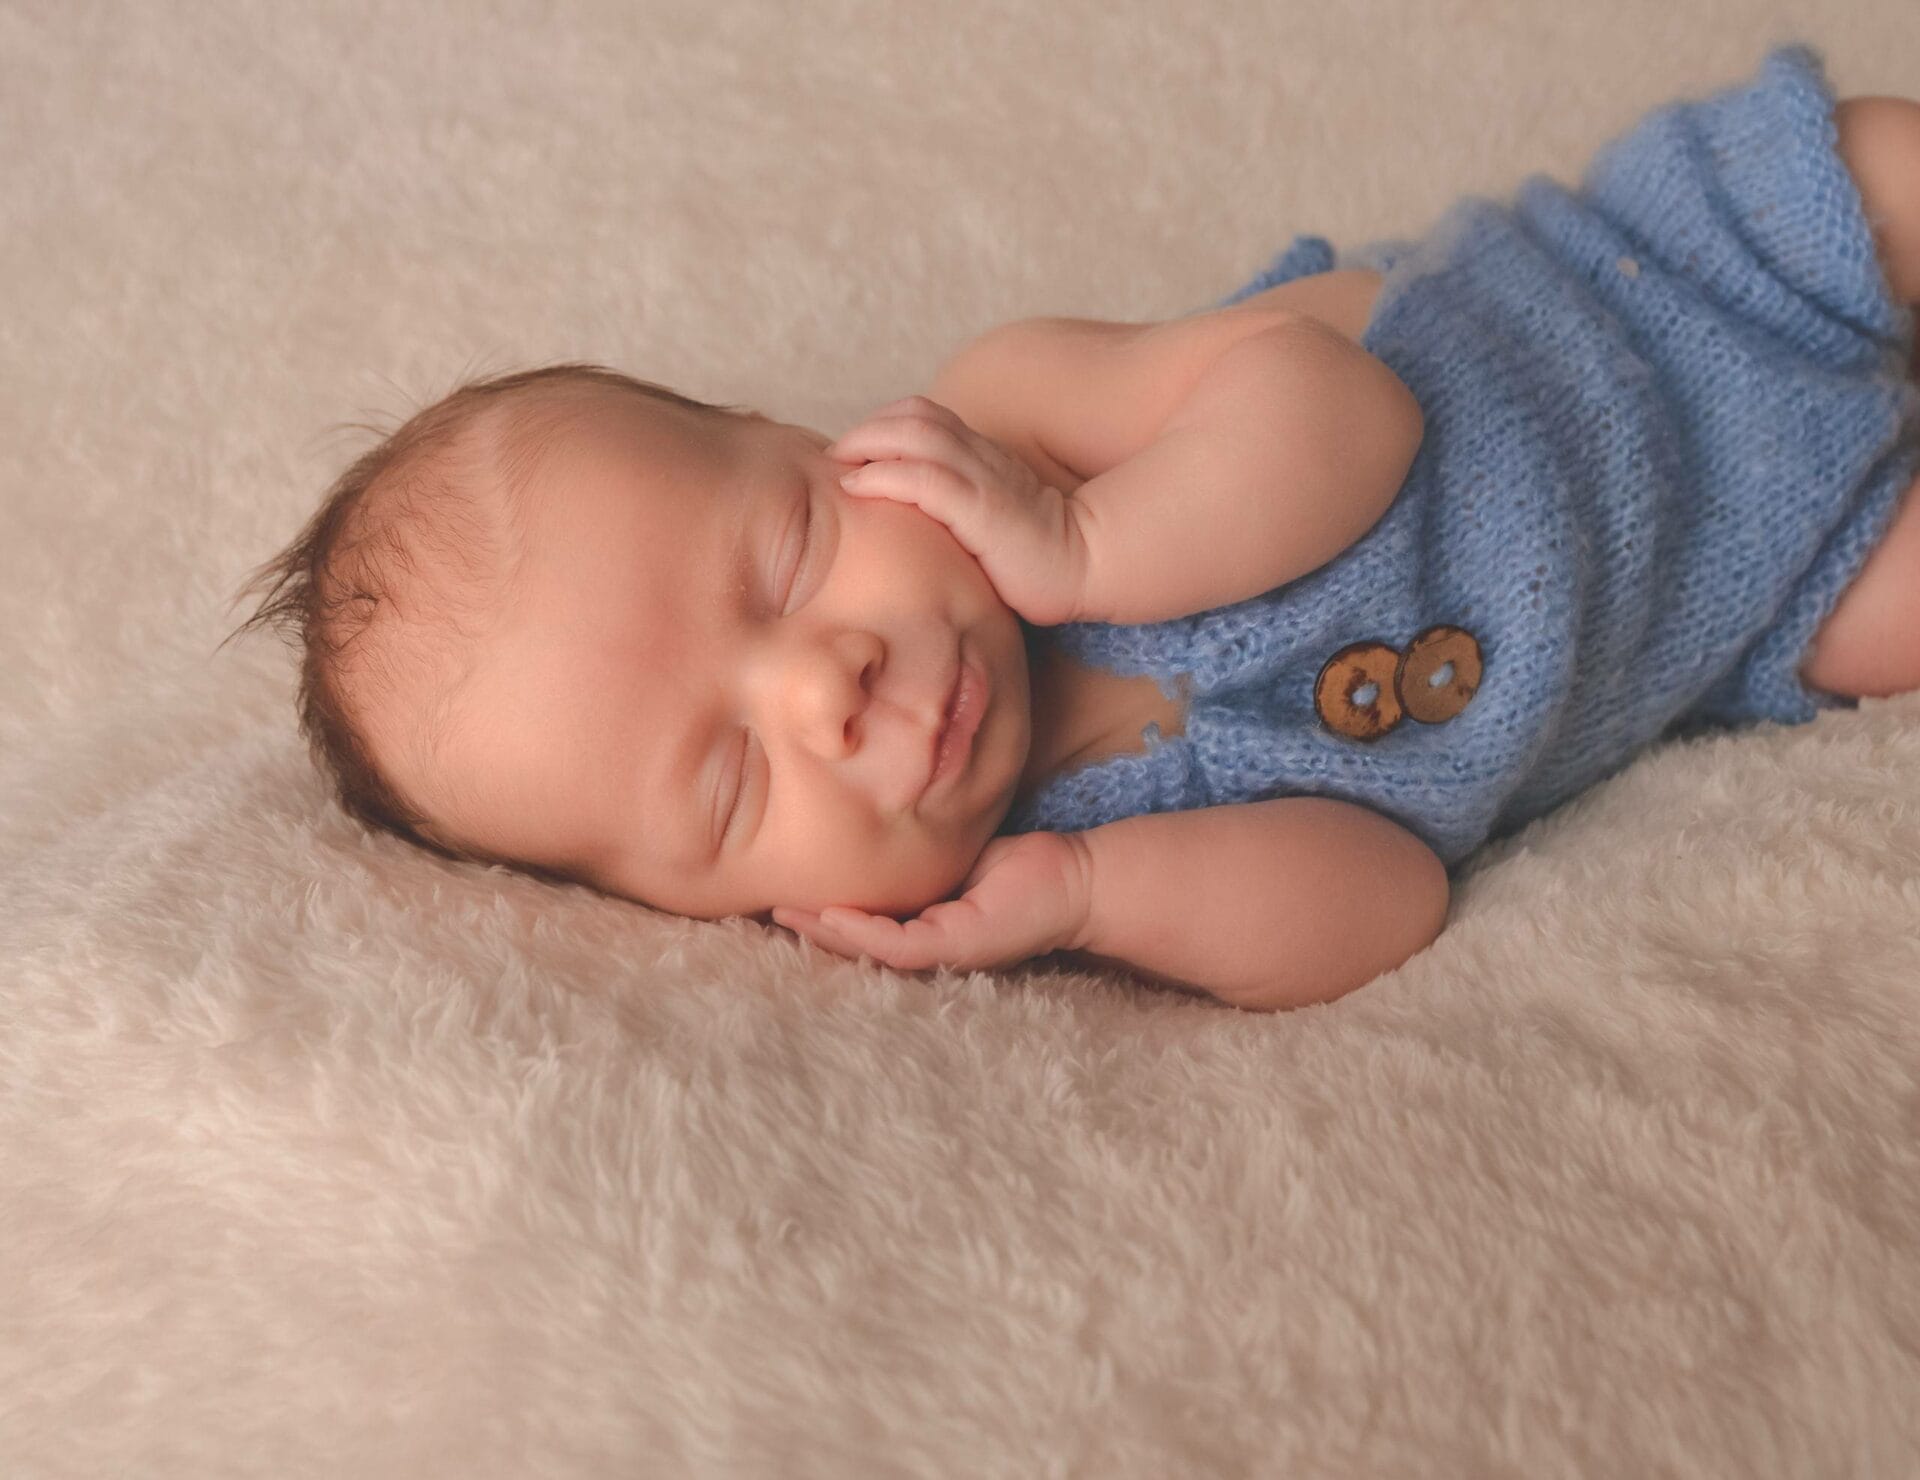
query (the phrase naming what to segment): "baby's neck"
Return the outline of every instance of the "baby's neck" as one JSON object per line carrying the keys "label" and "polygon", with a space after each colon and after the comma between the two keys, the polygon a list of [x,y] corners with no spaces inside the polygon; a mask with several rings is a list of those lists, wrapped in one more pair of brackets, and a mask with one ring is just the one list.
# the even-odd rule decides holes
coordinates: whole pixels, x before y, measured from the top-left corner
{"label": "baby's neck", "polygon": [[1029,643],[1031,737],[1029,756],[1011,807],[1018,809],[1055,776],[1116,754],[1145,752],[1142,730],[1156,722],[1164,739],[1184,733],[1186,700],[1165,698],[1154,679],[1145,675],[1124,677],[1082,663],[1065,652],[1040,629],[1036,629]]}

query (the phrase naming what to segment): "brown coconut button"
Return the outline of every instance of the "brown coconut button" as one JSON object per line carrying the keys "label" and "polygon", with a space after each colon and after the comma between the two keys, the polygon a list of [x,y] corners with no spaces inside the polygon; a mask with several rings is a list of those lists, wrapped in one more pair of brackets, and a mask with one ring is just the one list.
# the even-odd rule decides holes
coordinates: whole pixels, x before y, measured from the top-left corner
{"label": "brown coconut button", "polygon": [[1321,668],[1315,683],[1315,705],[1323,724],[1336,733],[1353,740],[1370,741],[1385,735],[1402,721],[1402,707],[1396,692],[1394,679],[1400,656],[1393,648],[1374,640],[1347,645],[1332,655]]}
{"label": "brown coconut button", "polygon": [[1401,658],[1395,681],[1398,697],[1407,714],[1420,723],[1433,724],[1447,721],[1462,711],[1472,699],[1480,683],[1483,670],[1481,650],[1473,634],[1458,626],[1442,624],[1426,628],[1409,642]]}

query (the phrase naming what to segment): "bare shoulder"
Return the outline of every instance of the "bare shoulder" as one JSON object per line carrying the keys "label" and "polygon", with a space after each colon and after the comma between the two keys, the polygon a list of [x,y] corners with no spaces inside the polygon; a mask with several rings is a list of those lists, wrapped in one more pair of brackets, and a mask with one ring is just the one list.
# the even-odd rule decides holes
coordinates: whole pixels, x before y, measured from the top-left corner
{"label": "bare shoulder", "polygon": [[958,413],[969,425],[1026,458],[1046,480],[1068,492],[1131,457],[1149,443],[1209,367],[1239,340],[1289,321],[1310,317],[1357,341],[1364,329],[1380,284],[1380,274],[1366,269],[1344,269],[1282,283],[1235,304],[1161,321],[1135,322],[1057,317],[1024,318],[994,327],[966,343],[940,367],[928,396]]}

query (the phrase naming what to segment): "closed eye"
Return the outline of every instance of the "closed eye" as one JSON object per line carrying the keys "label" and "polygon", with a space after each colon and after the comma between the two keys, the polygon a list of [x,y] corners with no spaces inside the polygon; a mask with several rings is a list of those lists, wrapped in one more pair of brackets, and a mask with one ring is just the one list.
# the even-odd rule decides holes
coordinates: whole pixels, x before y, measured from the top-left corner
{"label": "closed eye", "polygon": [[734,831],[744,797],[746,770],[746,733],[742,731],[741,762],[735,769],[737,779],[720,833],[720,840],[723,847]]}
{"label": "closed eye", "polygon": [[812,514],[812,498],[803,499],[800,513],[801,527],[790,578],[780,584],[784,611],[786,602],[790,600],[811,549],[814,521]]}
{"label": "closed eye", "polygon": [[[801,499],[797,513],[801,526],[797,537],[789,533],[782,547],[782,565],[786,564],[786,550],[793,549],[791,571],[776,579],[776,590],[780,591],[783,614],[800,584],[800,578],[806,573],[809,560],[814,557],[815,532],[814,501],[810,493]],[[743,732],[740,764],[735,768],[737,780],[720,833],[720,843],[724,846],[736,830],[743,807],[747,774],[746,763],[750,747],[746,744],[747,732]],[[770,775],[766,785],[770,788]]]}

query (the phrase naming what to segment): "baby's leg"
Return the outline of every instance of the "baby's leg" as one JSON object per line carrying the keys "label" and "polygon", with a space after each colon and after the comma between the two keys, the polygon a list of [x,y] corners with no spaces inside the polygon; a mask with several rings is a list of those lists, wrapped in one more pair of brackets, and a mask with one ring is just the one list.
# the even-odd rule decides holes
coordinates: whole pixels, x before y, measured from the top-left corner
{"label": "baby's leg", "polygon": [[1904,492],[1889,529],[1818,630],[1798,670],[1807,685],[1837,695],[1882,697],[1920,688],[1920,478]]}
{"label": "baby's leg", "polygon": [[[1817,633],[1799,670],[1804,681],[1814,687],[1844,696],[1884,696],[1920,688],[1920,478],[1902,496],[1889,529]],[[1858,184],[1889,286],[1904,303],[1920,303],[1920,102],[1892,97],[1864,97],[1841,101],[1835,112],[1841,156]],[[1911,372],[1920,379],[1920,338]]]}
{"label": "baby's leg", "polygon": [[1835,111],[1839,153],[1859,187],[1885,274],[1896,297],[1908,304],[1920,301],[1920,101],[1893,97],[1862,97],[1840,101]]}

